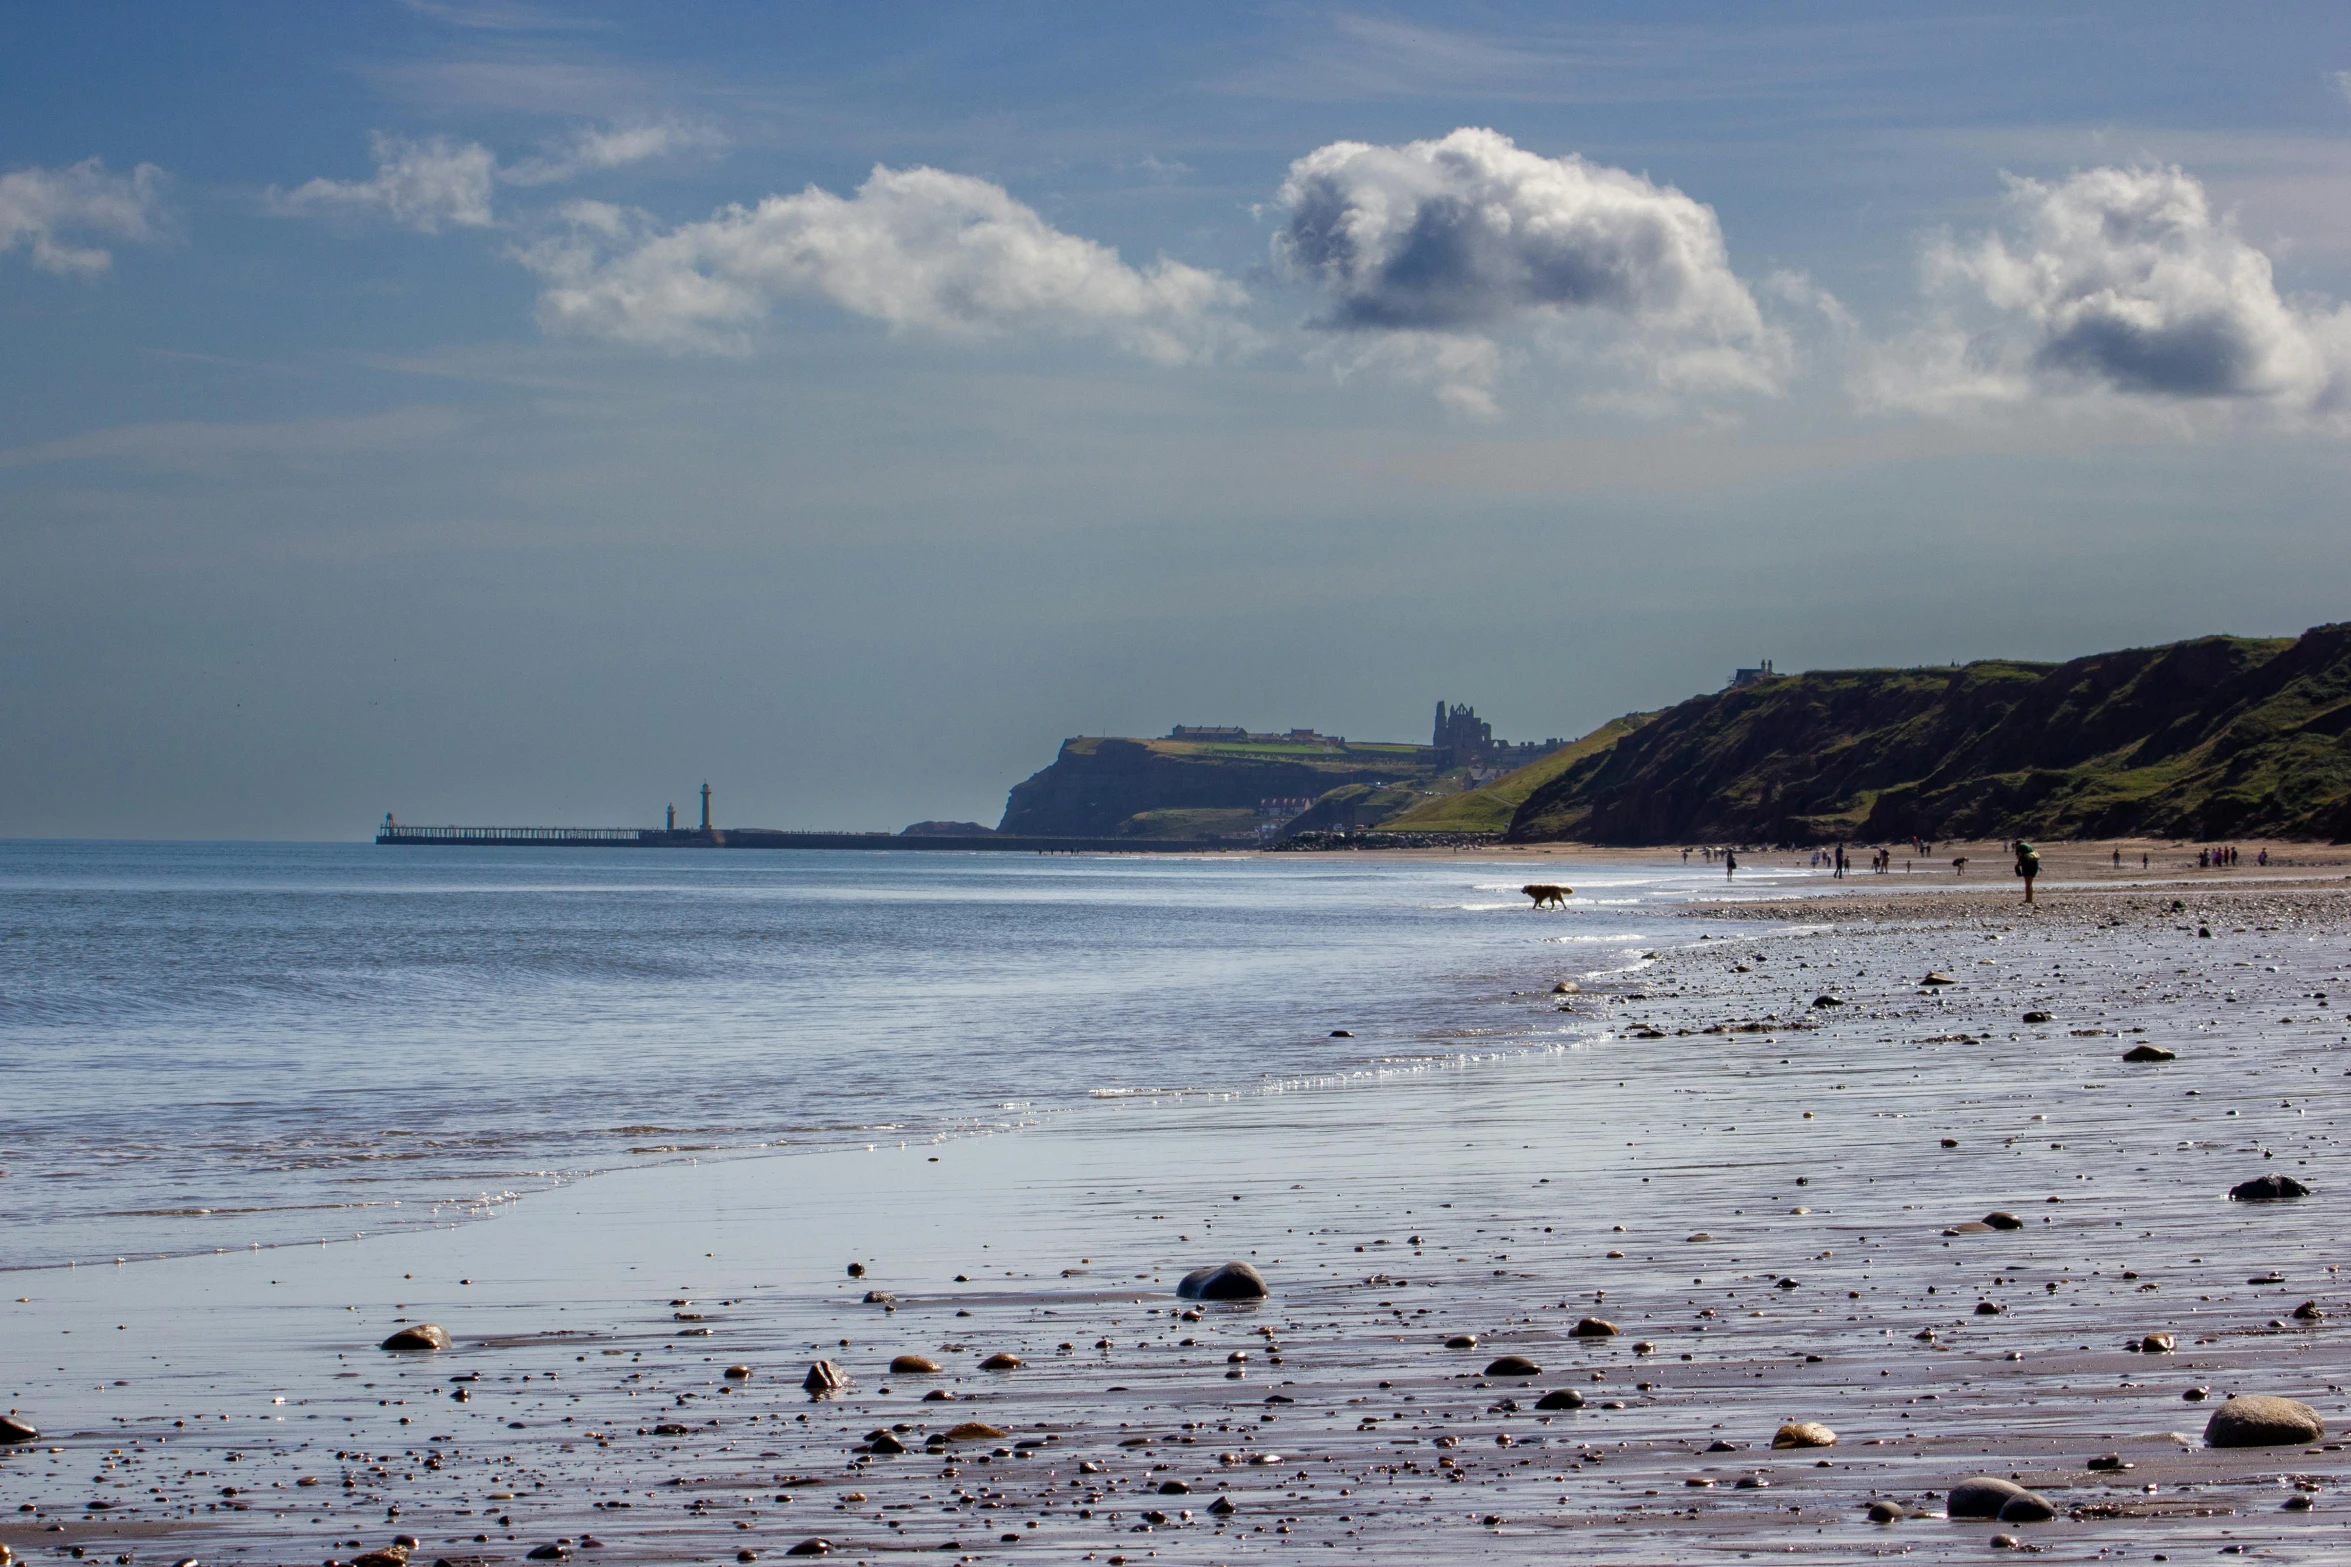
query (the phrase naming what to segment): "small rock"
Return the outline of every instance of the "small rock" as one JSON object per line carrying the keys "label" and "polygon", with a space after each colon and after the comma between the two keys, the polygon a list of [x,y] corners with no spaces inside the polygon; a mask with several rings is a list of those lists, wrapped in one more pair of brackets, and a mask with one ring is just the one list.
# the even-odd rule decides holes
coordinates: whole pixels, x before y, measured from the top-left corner
{"label": "small rock", "polygon": [[2049,1522],[2057,1516],[2055,1507],[2044,1498],[2036,1494],[2029,1493],[2008,1500],[1998,1514],[1998,1521],[2013,1523]]}
{"label": "small rock", "polygon": [[850,1262],[845,1270],[848,1277],[855,1279],[865,1277],[866,1269],[861,1262]]}
{"label": "small rock", "polygon": [[895,1434],[885,1429],[870,1433],[864,1445],[866,1450],[879,1456],[895,1456],[904,1454],[907,1450],[903,1442],[898,1439]]}
{"label": "small rock", "polygon": [[1835,1432],[1823,1424],[1812,1421],[1800,1421],[1783,1424],[1774,1435],[1771,1446],[1776,1449],[1824,1447],[1836,1444],[1838,1439]]}
{"label": "small rock", "polygon": [[[1990,1476],[1977,1476],[1963,1481],[1953,1487],[1947,1496],[1946,1513],[1952,1519],[2008,1519],[2007,1507],[2019,1503],[2039,1503],[2044,1518],[2054,1516],[2054,1510],[2034,1493],[2009,1480]],[[2009,1519],[2009,1521],[2032,1521],[2027,1519]]]}
{"label": "small rock", "polygon": [[800,1541],[788,1548],[785,1554],[789,1556],[818,1556],[829,1554],[833,1548],[832,1544],[829,1540],[819,1537],[814,1537]]}
{"label": "small rock", "polygon": [[1974,1309],[1975,1314],[1981,1316],[1990,1316],[2002,1314],[2005,1308],[1996,1302],[1988,1300],[1979,1300]]}
{"label": "small rock", "polygon": [[1227,1496],[1219,1496],[1216,1500],[1210,1503],[1206,1509],[1209,1513],[1222,1517],[1229,1516],[1238,1510],[1235,1504]]}
{"label": "small rock", "polygon": [[1944,1137],[1940,1139],[1940,1146],[1947,1149],[1955,1148],[1959,1146],[1958,1140],[1953,1137]]}
{"label": "small rock", "polygon": [[652,1427],[652,1435],[675,1437],[689,1434],[689,1429],[686,1425],[676,1422],[663,1422]]}
{"label": "small rock", "polygon": [[803,1388],[812,1395],[824,1395],[842,1391],[850,1385],[850,1380],[836,1364],[829,1360],[819,1360],[812,1363],[803,1379]]}
{"label": "small rock", "polygon": [[1538,1410],[1581,1409],[1585,1404],[1585,1398],[1582,1392],[1572,1388],[1549,1391],[1533,1406]]}
{"label": "small rock", "polygon": [[2010,1231],[2024,1228],[2024,1221],[2012,1213],[2004,1211],[1995,1211],[1985,1215],[1982,1222],[1994,1230]]}
{"label": "small rock", "polygon": [[381,1349],[394,1352],[422,1352],[443,1350],[451,1347],[451,1338],[445,1330],[436,1324],[413,1324],[392,1334],[379,1345]]}
{"label": "small rock", "polygon": [[1901,1503],[1887,1499],[1880,1499],[1872,1502],[1868,1507],[1867,1516],[1872,1523],[1885,1524],[1897,1522],[1909,1516],[1907,1508]]}
{"label": "small rock", "polygon": [[893,1305],[897,1304],[897,1297],[890,1290],[874,1289],[866,1292],[862,1301],[868,1304]]}
{"label": "small rock", "polygon": [[548,1543],[536,1547],[526,1553],[526,1560],[563,1560],[568,1558],[569,1552],[560,1544]]}
{"label": "small rock", "polygon": [[1924,986],[1946,986],[1958,983],[1954,976],[1937,971],[1928,973],[1920,983]]}
{"label": "small rock", "polygon": [[2193,1386],[2184,1390],[2181,1396],[2183,1400],[2194,1403],[2205,1401],[2209,1395],[2209,1389],[2199,1386]]}
{"label": "small rock", "polygon": [[2246,1447],[2299,1445],[2319,1440],[2325,1433],[2323,1421],[2312,1407],[2299,1401],[2271,1395],[2238,1395],[2229,1398],[2212,1414],[2203,1433],[2206,1444],[2213,1447]]}
{"label": "small rock", "polygon": [[2292,1177],[2280,1174],[2271,1174],[2241,1182],[2229,1190],[2230,1200],[2243,1201],[2275,1201],[2299,1198],[2310,1194],[2310,1188]]}
{"label": "small rock", "polygon": [[1533,1377],[1541,1374],[1541,1367],[1527,1358],[1516,1355],[1505,1355],[1495,1359],[1486,1366],[1484,1374],[1490,1377]]}
{"label": "small rock", "polygon": [[1572,995],[1581,993],[1582,988],[1578,983],[1571,981],[1561,981],[1552,988],[1552,993],[1560,995]]}
{"label": "small rock", "polygon": [[735,1365],[727,1367],[723,1374],[724,1378],[731,1381],[748,1381],[753,1375],[752,1368],[747,1365]]}
{"label": "small rock", "polygon": [[1822,994],[1815,997],[1811,1005],[1815,1009],[1831,1008],[1846,1005],[1846,1001],[1841,998],[1826,994]]}
{"label": "small rock", "polygon": [[350,1567],[407,1567],[410,1553],[404,1548],[395,1546],[379,1550],[366,1552],[354,1558]]}
{"label": "small rock", "polygon": [[1616,1324],[1593,1316],[1587,1316],[1580,1319],[1571,1330],[1571,1337],[1592,1338],[1618,1336],[1619,1330]]}
{"label": "small rock", "polygon": [[1335,1029],[1330,1032],[1329,1037],[1336,1038],[1351,1038],[1355,1037],[1351,1030],[1341,1029]]}
{"label": "small rock", "polygon": [[2176,1336],[2168,1332],[2158,1332],[2145,1335],[2138,1344],[2140,1352],[2153,1354],[2174,1352],[2176,1348]]}
{"label": "small rock", "polygon": [[1025,1363],[1021,1357],[1005,1352],[998,1352],[988,1356],[979,1363],[979,1369],[995,1372],[1008,1371],[1021,1368]]}
{"label": "small rock", "polygon": [[2121,1058],[2124,1062],[2137,1064],[2167,1062],[2176,1059],[2176,1052],[2154,1044],[2142,1043],[2125,1052]]}
{"label": "small rock", "polygon": [[1232,1260],[1192,1270],[1179,1282],[1177,1293],[1180,1298],[1208,1300],[1264,1299],[1270,1294],[1266,1281],[1252,1265],[1244,1261]]}
{"label": "small rock", "polygon": [[925,1375],[938,1374],[942,1369],[939,1363],[922,1354],[908,1353],[896,1356],[890,1361],[889,1370],[895,1375]]}
{"label": "small rock", "polygon": [[1177,1479],[1171,1479],[1160,1484],[1158,1488],[1158,1494],[1167,1495],[1182,1495],[1190,1493],[1190,1488],[1187,1482]]}
{"label": "small rock", "polygon": [[2313,1498],[2307,1493],[2296,1493],[2286,1498],[2282,1505],[2284,1510],[2301,1511],[2308,1511],[2313,1505]]}
{"label": "small rock", "polygon": [[0,1444],[13,1444],[30,1443],[38,1440],[39,1432],[33,1425],[14,1416],[0,1415]]}
{"label": "small rock", "polygon": [[1998,1550],[2013,1550],[2022,1548],[2021,1543],[2015,1536],[2004,1533],[1997,1533],[1988,1542],[1991,1548]]}
{"label": "small rock", "polygon": [[1457,1334],[1448,1337],[1444,1342],[1444,1347],[1458,1350],[1475,1348],[1479,1342],[1478,1336],[1474,1334]]}
{"label": "small rock", "polygon": [[2120,1454],[2104,1454],[2088,1459],[2087,1468],[2093,1471],[2110,1472],[2127,1471],[2135,1466],[2121,1458]]}
{"label": "small rock", "polygon": [[2026,1024],[2046,1024],[2053,1021],[2053,1015],[2046,1010],[2032,1010],[2022,1014],[2021,1021]]}
{"label": "small rock", "polygon": [[2296,1319],[2302,1321],[2316,1321],[2323,1320],[2327,1314],[2313,1301],[2305,1301],[2295,1308],[2291,1315]]}

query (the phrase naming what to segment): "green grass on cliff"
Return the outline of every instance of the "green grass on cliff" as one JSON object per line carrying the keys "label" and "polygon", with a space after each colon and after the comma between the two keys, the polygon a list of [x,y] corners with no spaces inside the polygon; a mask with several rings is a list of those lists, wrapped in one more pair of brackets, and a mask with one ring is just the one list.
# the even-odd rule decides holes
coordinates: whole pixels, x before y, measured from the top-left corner
{"label": "green grass on cliff", "polygon": [[1636,714],[1615,718],[1565,747],[1509,773],[1480,788],[1427,801],[1380,824],[1384,831],[1474,832],[1500,833],[1507,830],[1517,809],[1535,791],[1583,761],[1606,750],[1646,722],[1651,715]]}

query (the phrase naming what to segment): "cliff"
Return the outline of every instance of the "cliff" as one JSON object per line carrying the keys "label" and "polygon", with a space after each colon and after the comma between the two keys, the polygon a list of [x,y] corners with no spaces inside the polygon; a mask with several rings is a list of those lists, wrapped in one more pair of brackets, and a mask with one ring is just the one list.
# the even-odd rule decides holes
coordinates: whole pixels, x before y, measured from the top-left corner
{"label": "cliff", "polygon": [[1571,768],[1608,749],[1656,715],[1634,714],[1614,719],[1559,750],[1515,770],[1479,788],[1422,800],[1379,823],[1383,831],[1502,833],[1508,829],[1518,808],[1536,791]]}
{"label": "cliff", "polygon": [[[999,832],[1024,835],[1247,836],[1253,833],[1261,800],[1314,799],[1348,786],[1408,785],[1433,779],[1440,754],[1427,747],[1397,744],[1225,743],[1181,740],[1082,737],[1065,740],[1054,762],[1011,789]],[[1377,792],[1392,811],[1406,799],[1390,789]]]}
{"label": "cliff", "polygon": [[1509,821],[1512,841],[1564,839],[1630,845],[1718,842],[1895,841],[1909,837],[2268,836],[2339,839],[2351,836],[2351,625],[2325,625],[2292,640],[2212,637],[2043,665],[1995,660],[1948,668],[1808,672],[1694,698],[1571,762],[1525,797]]}

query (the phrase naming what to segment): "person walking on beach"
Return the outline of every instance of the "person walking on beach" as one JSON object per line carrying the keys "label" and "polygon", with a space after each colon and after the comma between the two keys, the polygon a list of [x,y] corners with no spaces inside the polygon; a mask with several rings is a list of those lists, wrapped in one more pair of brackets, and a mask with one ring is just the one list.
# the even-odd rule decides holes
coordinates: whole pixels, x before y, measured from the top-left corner
{"label": "person walking on beach", "polygon": [[1725,849],[1726,878],[1735,874],[1738,864],[1734,850]]}
{"label": "person walking on beach", "polygon": [[2016,874],[2023,878],[2025,883],[2025,902],[2030,905],[2034,900],[2034,883],[2040,869],[2040,859],[2038,853],[2029,842],[2020,839],[2014,844]]}

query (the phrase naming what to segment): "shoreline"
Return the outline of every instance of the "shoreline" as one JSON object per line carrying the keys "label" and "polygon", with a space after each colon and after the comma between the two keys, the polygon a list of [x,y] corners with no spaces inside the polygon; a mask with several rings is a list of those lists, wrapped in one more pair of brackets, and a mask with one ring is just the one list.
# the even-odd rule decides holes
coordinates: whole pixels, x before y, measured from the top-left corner
{"label": "shoreline", "polygon": [[[0,1461],[9,1494],[42,1511],[0,1515],[0,1538],[21,1552],[163,1541],[209,1560],[351,1557],[410,1531],[420,1564],[568,1541],[579,1555],[714,1561],[823,1534],[844,1560],[943,1544],[1072,1560],[1407,1553],[1508,1561],[1562,1545],[1595,1562],[1736,1549],[1831,1561],[1891,1549],[1974,1556],[1994,1525],[1862,1519],[1872,1495],[1918,1503],[1971,1472],[2024,1473],[2076,1518],[2008,1530],[2073,1558],[2257,1542],[2287,1559],[2323,1553],[2339,1450],[2220,1453],[2170,1439],[2202,1425],[2176,1384],[2292,1393],[2341,1424],[2351,1367],[2330,1326],[2271,1328],[2306,1297],[2339,1320],[2350,1303],[2330,1266],[2332,1137],[2346,1111],[2341,995],[2314,1005],[2351,923],[2345,892],[2286,879],[2044,890],[2029,913],[2006,883],[1924,898],[1855,876],[1839,887],[1695,904],[1634,970],[1583,974],[1581,993],[1494,995],[1497,1036],[1574,1009],[1594,1037],[1507,1059],[1295,1093],[1109,1101],[1053,1125],[941,1145],[614,1172],[460,1229],[23,1279],[4,1320],[21,1383],[7,1401],[66,1434]],[[1169,1316],[1182,1267],[1253,1253],[1275,1287],[1266,1305]],[[2218,1194],[2294,1158],[2320,1195],[2256,1212]],[[1538,1416],[1521,1385],[1477,1373],[1504,1350],[1543,1364],[1535,1389],[1581,1388],[1583,1410]],[[396,1316],[442,1320],[459,1347],[421,1362],[371,1350]],[[924,1459],[923,1435],[975,1412],[1012,1434],[986,1451]],[[1766,1447],[1781,1418],[1823,1418],[1841,1434],[1819,1460]],[[820,1345],[855,1378],[847,1396],[812,1402],[794,1384]],[[92,1473],[134,1475],[165,1494],[94,1515]],[[2153,1071],[2116,1065],[2135,1028],[2185,1049]],[[2036,1221],[2016,1237],[1945,1233],[2003,1204]],[[901,1422],[912,1453],[858,1460],[861,1433]],[[902,1387],[882,1364],[907,1349],[953,1369]],[[2181,1333],[2175,1355],[2137,1356],[2120,1344],[2159,1325]],[[2322,1484],[2312,1512],[2280,1513],[2289,1470]],[[2223,894],[2230,916],[2203,939],[2180,920]],[[683,1436],[651,1436],[651,1389],[664,1412],[695,1411]],[[1579,1341],[1567,1327],[1604,1312],[1626,1331]],[[2079,1467],[2109,1449],[2139,1466],[2119,1479]],[[1028,1361],[1003,1376],[970,1369],[996,1347]],[[1938,963],[1963,981],[1929,995],[1910,982]],[[67,1367],[32,1376],[42,1335]],[[969,1408],[929,1409],[927,1385]]]}

